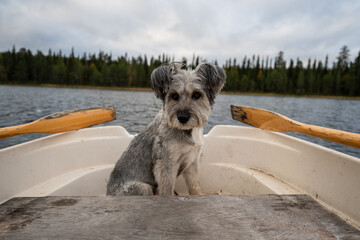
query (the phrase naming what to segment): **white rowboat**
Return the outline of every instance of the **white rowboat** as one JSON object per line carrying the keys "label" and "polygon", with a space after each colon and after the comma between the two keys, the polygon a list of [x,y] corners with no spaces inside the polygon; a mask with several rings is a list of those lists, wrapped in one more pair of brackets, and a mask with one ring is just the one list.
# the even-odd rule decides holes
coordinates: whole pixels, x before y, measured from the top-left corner
{"label": "white rowboat", "polygon": [[[205,143],[203,155],[201,160],[200,177],[201,186],[203,194],[229,194],[233,195],[252,194],[307,194],[327,208],[357,228],[360,228],[360,159],[330,149],[279,133],[270,132],[250,127],[230,126],[219,126],[213,128],[205,137]],[[0,150],[0,204],[14,197],[69,196],[104,196],[106,191],[106,184],[113,166],[133,138],[125,129],[119,126],[108,126],[91,128],[54,135]],[[176,190],[179,194],[187,194],[183,180],[179,178],[177,183]]]}

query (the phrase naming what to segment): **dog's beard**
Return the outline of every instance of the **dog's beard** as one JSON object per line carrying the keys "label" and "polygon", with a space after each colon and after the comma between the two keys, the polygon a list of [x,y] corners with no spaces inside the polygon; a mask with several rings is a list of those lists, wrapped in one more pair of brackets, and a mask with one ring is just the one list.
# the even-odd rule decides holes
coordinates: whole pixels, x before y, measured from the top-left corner
{"label": "dog's beard", "polygon": [[190,118],[189,119],[186,123],[181,123],[178,119],[176,112],[167,115],[167,120],[168,124],[171,128],[175,128],[181,130],[190,130],[190,129],[202,127],[207,124],[207,118],[204,116],[202,117],[196,114],[191,114]]}

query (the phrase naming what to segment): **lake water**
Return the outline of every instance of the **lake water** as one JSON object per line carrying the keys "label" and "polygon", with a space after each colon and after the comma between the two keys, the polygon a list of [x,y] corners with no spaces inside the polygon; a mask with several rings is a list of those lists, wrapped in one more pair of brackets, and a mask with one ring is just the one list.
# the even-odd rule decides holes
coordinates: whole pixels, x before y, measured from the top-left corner
{"label": "lake water", "polygon": [[[156,98],[152,92],[123,91],[109,90],[59,88],[36,87],[6,86],[0,85],[0,127],[12,126],[31,122],[49,114],[66,110],[96,107],[107,105],[115,105],[118,119],[101,125],[120,125],[126,128],[132,134],[140,132],[155,116],[163,104]],[[206,134],[215,125],[221,124],[226,125],[246,125],[231,119],[230,104],[250,106],[267,109],[301,122],[358,133],[360,133],[360,100],[347,100],[312,98],[237,95],[229,95],[221,94],[216,99],[215,107],[209,119],[209,124],[204,128]],[[292,133],[290,135],[298,137],[360,158],[360,150],[300,134]],[[28,134],[0,140],[0,149],[44,136],[44,134]]]}

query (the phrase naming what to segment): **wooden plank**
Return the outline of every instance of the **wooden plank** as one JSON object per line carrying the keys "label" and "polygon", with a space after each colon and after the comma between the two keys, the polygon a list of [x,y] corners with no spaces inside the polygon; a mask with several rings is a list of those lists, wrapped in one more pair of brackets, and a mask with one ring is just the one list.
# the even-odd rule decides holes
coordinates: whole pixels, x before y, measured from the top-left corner
{"label": "wooden plank", "polygon": [[15,198],[5,203],[0,206],[0,239],[195,239],[339,239],[360,239],[360,231],[356,229],[323,207],[306,195],[245,195],[241,196],[214,196],[138,197],[52,197],[30,198]]}

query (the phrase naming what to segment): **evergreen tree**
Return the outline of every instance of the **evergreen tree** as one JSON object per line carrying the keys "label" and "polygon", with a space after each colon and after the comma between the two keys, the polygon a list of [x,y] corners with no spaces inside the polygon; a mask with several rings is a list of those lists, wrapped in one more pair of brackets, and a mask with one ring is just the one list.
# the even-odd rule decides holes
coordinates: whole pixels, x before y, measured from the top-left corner
{"label": "evergreen tree", "polygon": [[275,58],[275,67],[273,68],[277,69],[280,69],[285,68],[286,64],[284,60],[284,53],[285,52],[281,51],[277,54],[279,55]]}
{"label": "evergreen tree", "polygon": [[3,57],[4,54],[2,53],[0,53],[0,84],[3,83],[7,83],[8,79],[7,80],[7,75],[4,62]]}
{"label": "evergreen tree", "polygon": [[101,81],[103,86],[111,86],[111,84],[110,71],[108,66],[107,63],[104,62],[101,69],[101,75],[102,81]]}
{"label": "evergreen tree", "polygon": [[346,45],[340,49],[339,56],[337,57],[338,61],[338,65],[341,70],[341,71],[345,71],[348,68],[349,62],[350,51]]}
{"label": "evergreen tree", "polygon": [[99,85],[101,82],[101,74],[98,70],[95,64],[96,63],[91,63],[89,67],[89,84],[95,86],[95,85]]}
{"label": "evergreen tree", "polygon": [[304,94],[305,90],[305,86],[304,71],[301,69],[298,74],[298,75],[296,83],[297,87],[296,90],[296,94]]}
{"label": "evergreen tree", "polygon": [[16,83],[26,83],[28,78],[27,75],[27,67],[26,63],[24,59],[20,59],[17,63],[15,69],[14,75],[14,79]]}
{"label": "evergreen tree", "polygon": [[241,79],[240,86],[240,91],[247,92],[249,91],[251,87],[251,83],[249,78],[247,74],[244,74]]}
{"label": "evergreen tree", "polygon": [[63,85],[66,75],[67,70],[63,60],[61,57],[56,65],[55,63],[54,70],[54,83],[57,84]]}
{"label": "evergreen tree", "polygon": [[294,67],[294,62],[291,58],[289,68],[287,70],[287,79],[288,86],[286,88],[288,93],[295,93],[295,86],[297,85],[296,82],[297,82],[296,69]]}
{"label": "evergreen tree", "polygon": [[331,95],[333,94],[334,82],[333,75],[331,71],[329,71],[325,76],[324,74],[323,81],[323,94],[327,95]]}
{"label": "evergreen tree", "polygon": [[353,90],[349,93],[354,95],[351,96],[360,96],[360,50],[358,54],[358,55],[355,59],[354,63],[351,66],[350,75],[351,77],[351,81],[353,81],[352,89]]}

